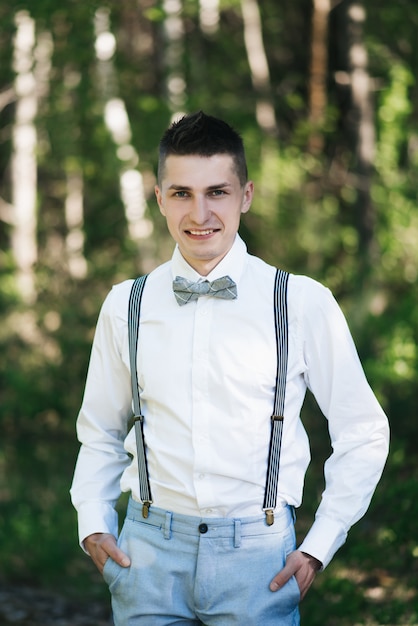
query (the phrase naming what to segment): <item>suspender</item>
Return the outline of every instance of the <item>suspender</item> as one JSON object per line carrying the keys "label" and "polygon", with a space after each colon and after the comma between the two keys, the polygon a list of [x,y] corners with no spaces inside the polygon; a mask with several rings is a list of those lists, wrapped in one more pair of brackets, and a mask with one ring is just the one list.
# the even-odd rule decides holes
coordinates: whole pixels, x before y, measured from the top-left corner
{"label": "suspender", "polygon": [[[273,412],[271,419],[271,430],[263,509],[266,515],[266,523],[271,526],[274,522],[274,511],[277,500],[277,490],[284,414],[288,353],[288,324],[287,301],[287,287],[289,274],[279,268],[276,272],[274,291],[274,311],[277,357],[276,381]],[[131,377],[134,412],[134,423],[137,449],[140,497],[143,504],[143,515],[146,519],[152,501],[147,463],[143,428],[144,418],[141,413],[140,398],[137,373],[137,359],[138,337],[141,301],[147,275],[135,279],[130,295],[128,314],[128,327]]]}
{"label": "suspender", "polygon": [[277,358],[276,380],[273,413],[271,417],[271,430],[268,461],[263,509],[266,515],[266,523],[271,526],[274,522],[274,509],[276,505],[280,456],[283,426],[288,354],[288,326],[287,295],[288,273],[278,269],[276,273],[274,292],[274,310]]}
{"label": "suspender", "polygon": [[136,279],[132,287],[129,301],[128,314],[128,331],[131,377],[134,413],[134,423],[137,452],[140,495],[143,506],[142,512],[144,518],[148,518],[148,512],[152,501],[147,463],[143,428],[144,424],[144,418],[141,412],[140,398],[137,373],[137,355],[141,300],[147,276],[147,274]]}

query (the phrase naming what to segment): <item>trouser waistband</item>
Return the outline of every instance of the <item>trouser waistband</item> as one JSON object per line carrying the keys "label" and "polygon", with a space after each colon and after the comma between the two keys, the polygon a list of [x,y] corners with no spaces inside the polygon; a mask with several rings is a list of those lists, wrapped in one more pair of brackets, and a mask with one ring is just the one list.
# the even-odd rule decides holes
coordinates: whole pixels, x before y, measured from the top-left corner
{"label": "trouser waistband", "polygon": [[276,534],[284,532],[290,524],[294,524],[294,508],[287,505],[275,511],[275,520],[273,526],[267,526],[264,513],[257,516],[234,518],[220,518],[189,516],[165,510],[154,506],[150,507],[148,517],[144,518],[142,514],[142,504],[130,498],[127,511],[127,519],[160,528],[163,532],[165,538],[170,540],[172,533],[179,533],[197,537],[218,538],[233,538],[234,544],[238,547],[241,537]]}

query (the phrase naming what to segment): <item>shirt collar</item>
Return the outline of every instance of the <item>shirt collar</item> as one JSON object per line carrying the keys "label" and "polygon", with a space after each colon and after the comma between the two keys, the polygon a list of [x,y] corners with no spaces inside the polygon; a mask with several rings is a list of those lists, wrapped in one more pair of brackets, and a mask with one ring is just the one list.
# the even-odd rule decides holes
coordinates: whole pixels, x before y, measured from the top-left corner
{"label": "shirt collar", "polygon": [[172,258],[172,268],[173,278],[177,276],[181,276],[190,280],[196,281],[201,280],[214,280],[220,277],[228,275],[237,283],[238,283],[243,271],[247,255],[247,249],[246,245],[239,235],[237,234],[232,247],[226,255],[207,276],[202,276],[188,264],[182,255],[176,244]]}

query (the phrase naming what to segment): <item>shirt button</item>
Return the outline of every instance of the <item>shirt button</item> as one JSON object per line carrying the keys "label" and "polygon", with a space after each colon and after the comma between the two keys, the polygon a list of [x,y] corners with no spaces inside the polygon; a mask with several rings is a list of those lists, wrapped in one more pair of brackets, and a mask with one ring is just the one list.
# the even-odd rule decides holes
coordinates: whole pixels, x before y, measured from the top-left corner
{"label": "shirt button", "polygon": [[207,524],[203,523],[201,524],[200,524],[198,528],[200,533],[203,534],[204,534],[208,531],[208,527]]}

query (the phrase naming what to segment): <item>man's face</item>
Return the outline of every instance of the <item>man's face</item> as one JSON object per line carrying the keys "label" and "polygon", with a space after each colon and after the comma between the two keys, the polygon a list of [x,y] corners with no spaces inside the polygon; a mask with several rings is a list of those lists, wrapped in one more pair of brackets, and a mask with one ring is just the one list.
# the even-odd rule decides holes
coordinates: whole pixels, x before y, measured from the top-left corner
{"label": "man's face", "polygon": [[242,188],[235,170],[233,159],[230,155],[220,154],[210,157],[191,155],[182,156],[172,155],[167,157],[160,185],[154,188],[161,213],[165,216],[170,234],[176,242],[183,257],[199,274],[205,276],[216,266],[232,247],[239,225],[241,213],[249,211],[253,195],[253,184],[250,180]]}

